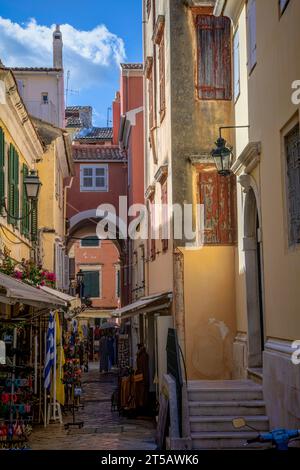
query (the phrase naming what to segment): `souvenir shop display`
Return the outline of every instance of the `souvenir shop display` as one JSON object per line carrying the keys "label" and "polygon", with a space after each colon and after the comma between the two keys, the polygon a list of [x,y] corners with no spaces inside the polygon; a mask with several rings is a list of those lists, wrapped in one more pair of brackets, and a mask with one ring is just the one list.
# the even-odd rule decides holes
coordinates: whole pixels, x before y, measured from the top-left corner
{"label": "souvenir shop display", "polygon": [[82,370],[81,366],[82,342],[83,340],[79,334],[76,322],[72,322],[71,328],[65,334],[64,341],[65,363],[63,367],[63,382],[65,385],[65,389],[66,403],[65,408],[72,411],[73,421],[64,425],[67,430],[71,426],[77,426],[82,427],[84,423],[82,421],[78,422],[75,421],[75,408],[77,411],[79,407],[83,407],[80,401],[82,391],[81,384]]}
{"label": "souvenir shop display", "polygon": [[129,367],[129,335],[127,334],[119,334],[118,337],[118,363],[120,370]]}
{"label": "souvenir shop display", "polygon": [[1,325],[0,336],[0,340],[4,342],[6,354],[5,363],[0,366],[0,448],[6,449],[23,447],[29,436],[32,430],[34,398],[33,394],[34,380],[33,368],[27,366],[22,364],[21,351],[18,347],[24,334],[22,327],[13,327],[10,325]]}

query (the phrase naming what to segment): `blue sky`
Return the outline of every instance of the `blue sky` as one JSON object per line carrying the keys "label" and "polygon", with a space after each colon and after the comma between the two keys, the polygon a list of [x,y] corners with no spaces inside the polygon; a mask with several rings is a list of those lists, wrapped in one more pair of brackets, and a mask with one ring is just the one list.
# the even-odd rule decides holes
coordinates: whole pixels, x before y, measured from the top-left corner
{"label": "blue sky", "polygon": [[94,109],[94,124],[99,126],[106,125],[107,108],[110,106],[116,92],[119,88],[119,71],[118,62],[124,59],[128,62],[138,62],[142,60],[142,0],[113,0],[109,1],[99,0],[50,0],[1,0],[0,19],[0,57],[4,64],[10,66],[52,66],[52,46],[51,27],[58,22],[62,26],[64,45],[64,55],[65,73],[68,68],[71,72],[70,86],[76,93],[69,93],[68,105],[92,105]]}

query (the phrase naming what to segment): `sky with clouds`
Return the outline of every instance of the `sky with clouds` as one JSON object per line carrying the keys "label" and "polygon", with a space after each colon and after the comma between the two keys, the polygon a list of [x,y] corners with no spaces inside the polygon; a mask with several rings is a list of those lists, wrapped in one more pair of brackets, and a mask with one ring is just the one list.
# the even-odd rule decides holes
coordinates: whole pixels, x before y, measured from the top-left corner
{"label": "sky with clouds", "polygon": [[94,125],[105,126],[107,119],[107,109],[110,105],[119,86],[119,64],[124,61],[137,62],[142,60],[142,0],[87,0],[83,1],[55,0],[49,1],[31,0],[1,0],[0,17],[0,57],[5,66],[52,66],[52,34],[56,23],[60,24],[63,37],[64,68],[66,73],[70,70],[70,82],[69,87],[72,91],[68,94],[68,105],[92,105],[94,109]]}

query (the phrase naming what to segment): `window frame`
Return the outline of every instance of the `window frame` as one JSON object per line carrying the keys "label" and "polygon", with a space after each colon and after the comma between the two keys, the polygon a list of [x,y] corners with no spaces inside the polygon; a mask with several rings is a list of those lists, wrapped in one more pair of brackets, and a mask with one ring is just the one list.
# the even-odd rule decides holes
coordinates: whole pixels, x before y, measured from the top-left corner
{"label": "window frame", "polygon": [[[80,192],[108,192],[109,190],[109,173],[108,164],[80,164]],[[103,168],[104,170],[105,184],[106,182],[105,186],[101,187],[102,188],[96,186],[95,183],[97,175],[96,174],[96,169],[100,169],[98,168]],[[83,181],[84,183],[84,169],[92,169],[93,171],[91,176],[92,180],[92,186],[84,186]]]}
{"label": "window frame", "polygon": [[[283,135],[284,160],[285,176],[285,181],[286,191],[285,189],[286,197],[286,212],[287,234],[287,244],[289,249],[300,249],[300,233],[299,236],[299,241],[292,239],[291,234],[293,232],[292,221],[291,222],[292,216],[291,212],[290,188],[291,184],[290,182],[288,160],[289,156],[288,155],[288,146],[287,141],[288,137],[292,135],[298,127],[298,143],[300,149],[300,125],[299,121],[296,121],[287,129]],[[300,197],[300,183],[299,185],[299,199]],[[300,167],[299,170],[299,179],[300,177]],[[300,155],[299,158],[300,161]]]}
{"label": "window frame", "polygon": [[[241,92],[241,77],[240,56],[240,40],[239,29],[238,27],[234,33],[232,42],[233,46],[233,98],[235,104],[238,100],[240,96]],[[238,81],[237,79],[238,87],[238,91],[236,94],[236,76],[238,76]],[[238,60],[236,64],[236,50],[237,48],[237,56]],[[236,43],[236,37],[237,39],[237,46]]]}
{"label": "window frame", "polygon": [[[197,98],[202,101],[232,101],[233,95],[233,88],[232,65],[232,43],[231,26],[231,22],[229,18],[224,16],[218,17],[214,17],[213,15],[205,14],[199,14],[196,18],[196,27],[197,55]],[[219,88],[217,85],[215,78],[213,86],[210,87],[215,96],[205,97],[202,95],[206,92],[204,90],[208,86],[201,83],[201,64],[202,50],[200,38],[200,18],[214,18],[215,22],[219,21],[224,20],[228,21],[228,25],[230,33],[228,39],[228,55],[229,65],[228,69],[230,70],[229,77],[230,82],[227,87],[223,87],[225,96],[221,98],[217,97],[217,92]],[[214,34],[213,40],[214,44],[213,45],[215,51],[216,45],[216,37]],[[214,67],[214,76],[218,68],[215,64]],[[226,93],[229,89],[228,96],[226,96]],[[214,32],[216,29],[214,27]]]}
{"label": "window frame", "polygon": [[[89,266],[83,265],[85,266],[80,266],[81,271],[84,273],[94,273],[98,274],[99,283],[98,287],[99,291],[99,296],[95,297],[87,297],[91,299],[91,300],[95,300],[102,299],[102,275],[101,266],[97,266],[93,267],[94,266]],[[85,292],[84,293],[84,297],[86,297]],[[83,278],[83,282],[84,284],[84,280]]]}
{"label": "window frame", "polygon": [[162,123],[164,119],[166,112],[166,90],[165,67],[166,63],[165,58],[165,30],[164,25],[158,45],[157,43],[158,49],[159,72],[159,105],[160,123]]}
{"label": "window frame", "polygon": [[83,238],[81,238],[80,243],[80,248],[85,248],[83,249],[90,248],[100,248],[101,246],[101,241],[98,237],[98,244],[96,245],[84,245],[82,242],[90,238],[96,239],[96,235],[91,235],[93,236],[87,236]]}

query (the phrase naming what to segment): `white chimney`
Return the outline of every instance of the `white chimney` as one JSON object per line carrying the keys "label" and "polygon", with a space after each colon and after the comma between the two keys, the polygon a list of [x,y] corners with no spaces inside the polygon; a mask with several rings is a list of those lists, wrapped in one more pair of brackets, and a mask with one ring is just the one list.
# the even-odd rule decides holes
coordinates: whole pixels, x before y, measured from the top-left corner
{"label": "white chimney", "polygon": [[63,50],[62,34],[60,30],[60,26],[56,24],[56,28],[53,34],[53,67],[62,69],[63,67],[63,63],[62,48]]}

